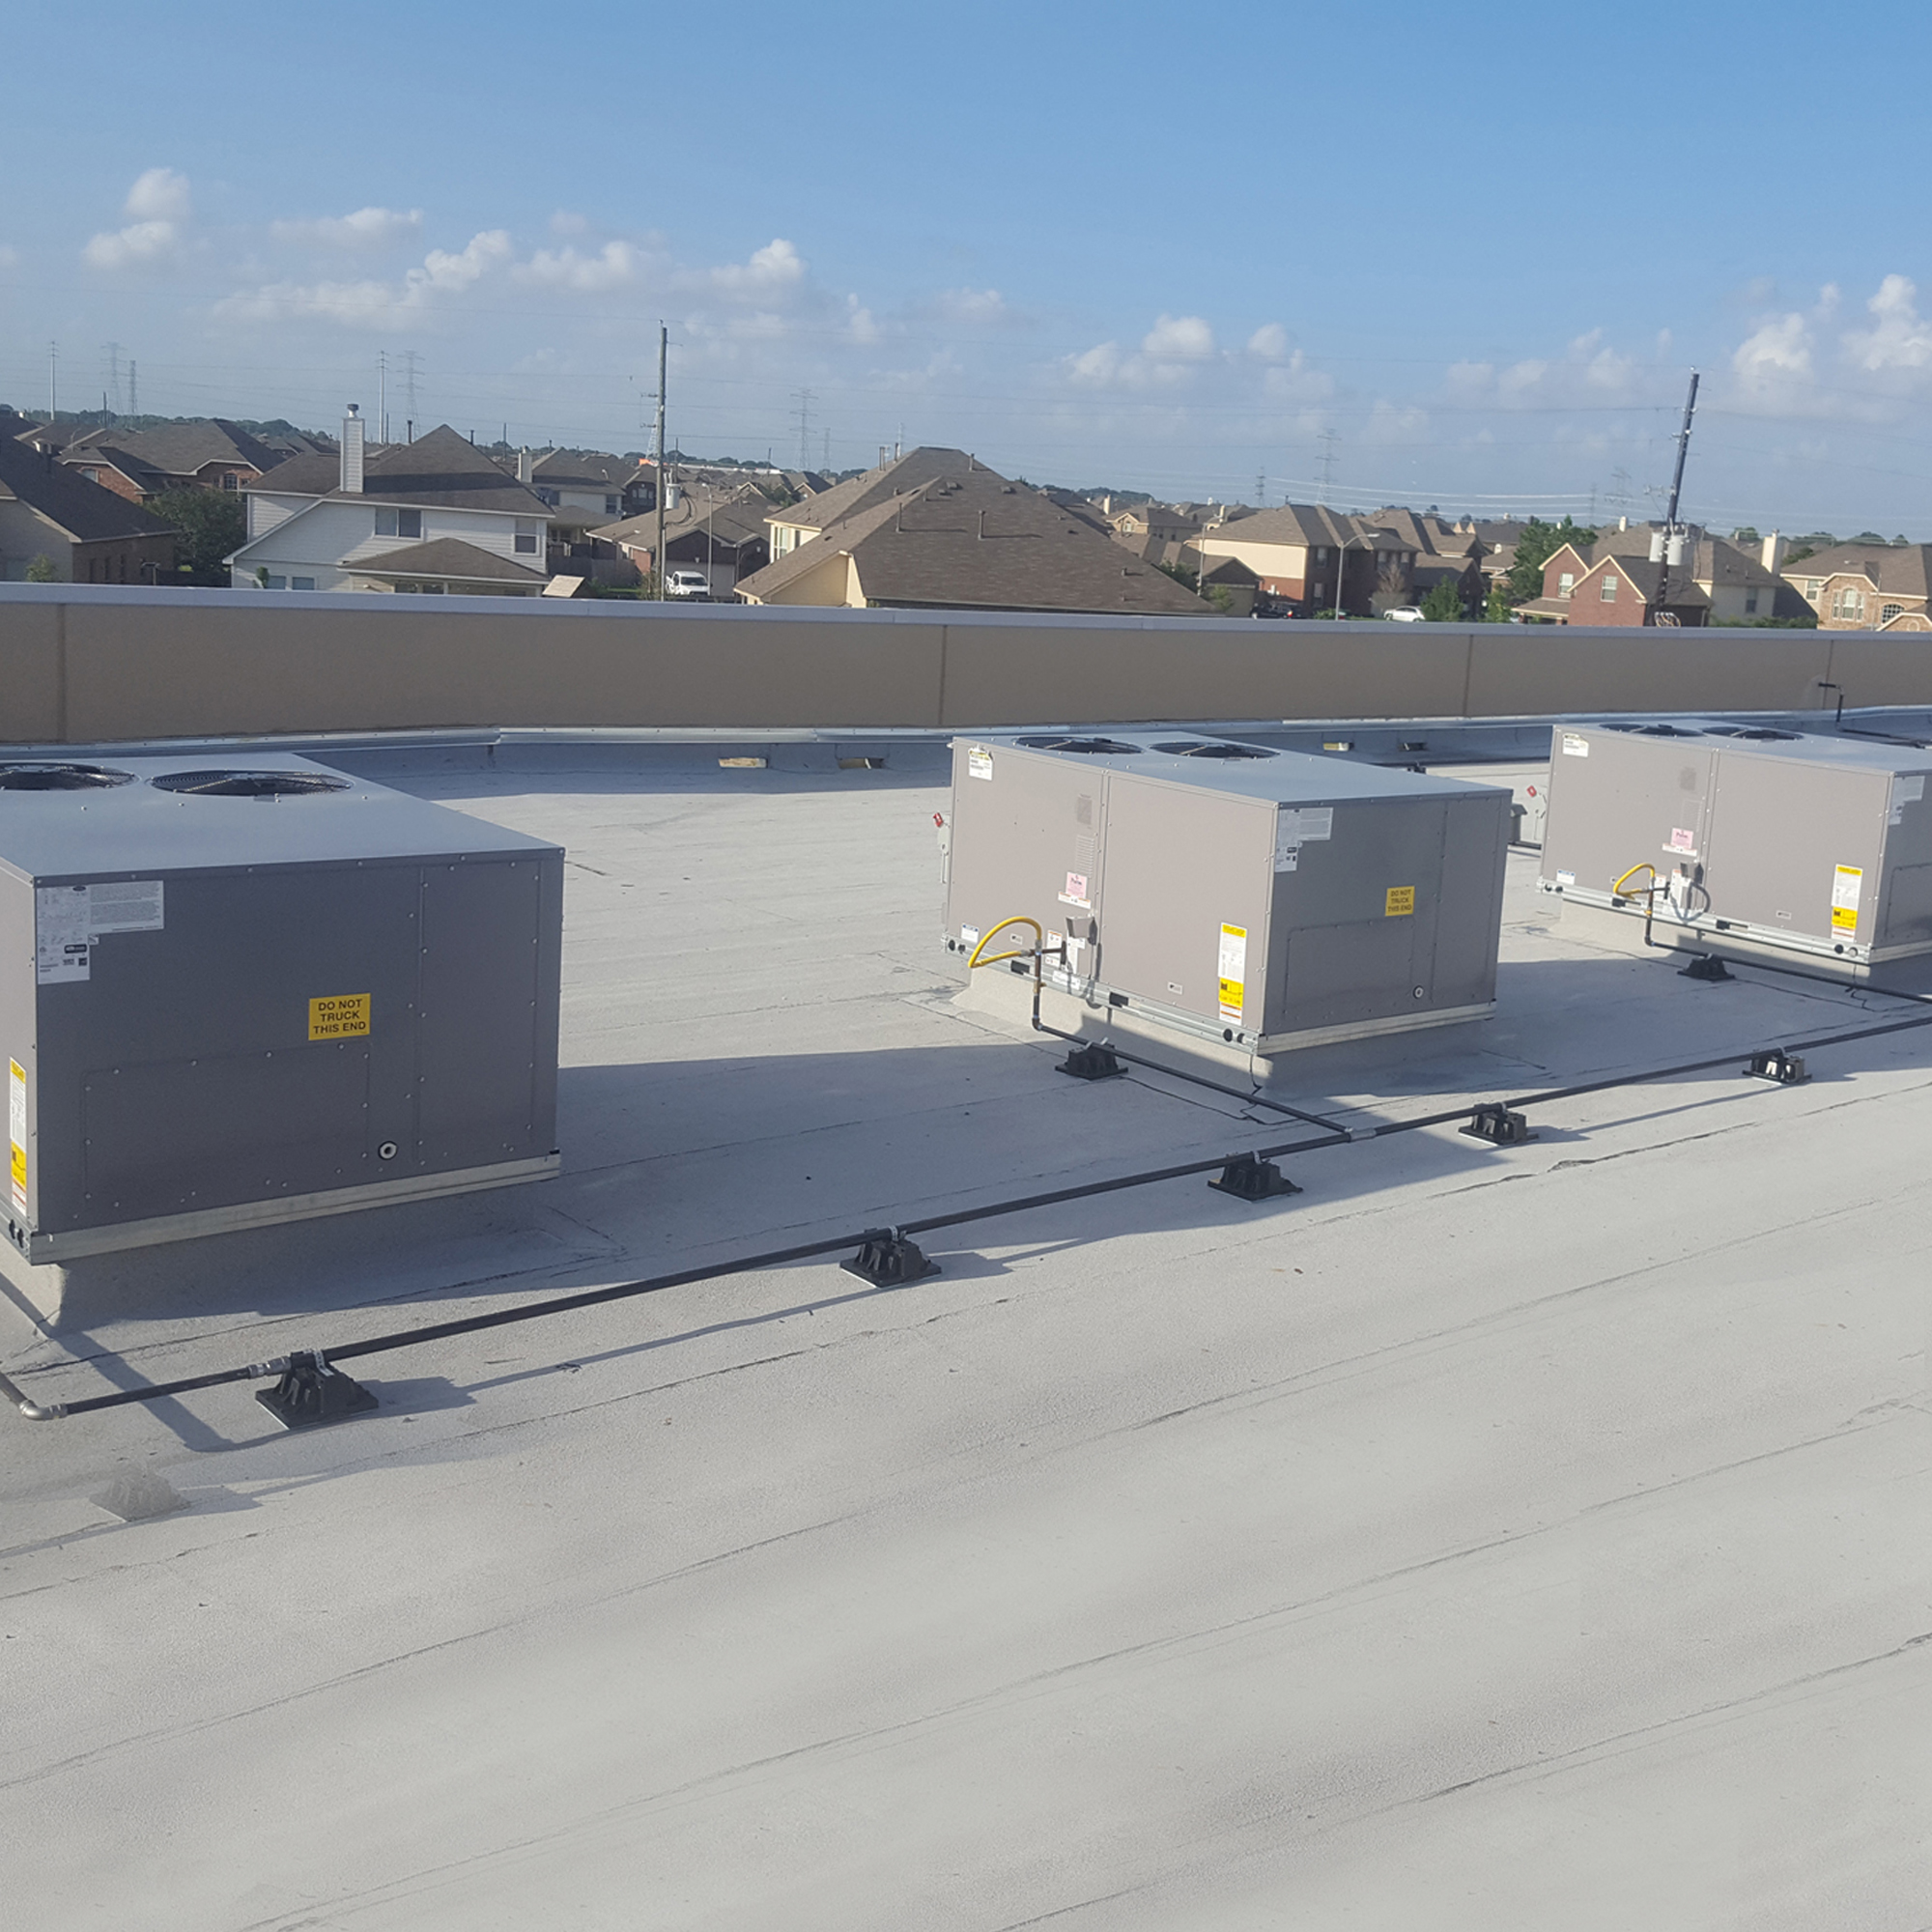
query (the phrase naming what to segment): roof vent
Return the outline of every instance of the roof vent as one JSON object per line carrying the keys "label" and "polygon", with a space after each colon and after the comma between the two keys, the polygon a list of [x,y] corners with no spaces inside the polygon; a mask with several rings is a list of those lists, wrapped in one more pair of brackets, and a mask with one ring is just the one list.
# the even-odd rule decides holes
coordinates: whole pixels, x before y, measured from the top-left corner
{"label": "roof vent", "polygon": [[1716,726],[1708,728],[1707,735],[1755,742],[1796,742],[1801,734],[1764,726]]}
{"label": "roof vent", "polygon": [[1692,738],[1703,734],[1694,728],[1665,724],[1612,724],[1607,728],[1626,733],[1662,738]]}
{"label": "roof vent", "polygon": [[131,781],[132,774],[92,765],[54,763],[0,763],[0,789],[34,791],[97,789],[121,785]]}
{"label": "roof vent", "polygon": [[1179,756],[1230,760],[1262,759],[1278,755],[1272,749],[1224,742],[1182,740],[1157,743],[1151,749],[1159,753]]}
{"label": "roof vent", "polygon": [[1045,736],[1022,736],[1014,742],[1027,749],[1095,755],[1116,755],[1136,754],[1143,749],[1137,745],[1101,737]]}
{"label": "roof vent", "polygon": [[320,773],[211,769],[165,774],[153,780],[154,786],[169,792],[207,796],[263,799],[311,795],[349,789],[349,780]]}

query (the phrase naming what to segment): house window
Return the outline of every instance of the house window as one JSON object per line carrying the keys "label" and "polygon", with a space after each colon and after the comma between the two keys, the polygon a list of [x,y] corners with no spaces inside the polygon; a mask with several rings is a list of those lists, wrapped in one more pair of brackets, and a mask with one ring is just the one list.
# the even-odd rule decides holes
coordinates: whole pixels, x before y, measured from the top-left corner
{"label": "house window", "polygon": [[238,489],[240,480],[235,472],[224,472],[221,479],[221,487],[224,491],[233,492]]}
{"label": "house window", "polygon": [[1559,576],[1557,595],[1560,600],[1569,600],[1573,594],[1575,582],[1574,572],[1564,572]]}
{"label": "house window", "polygon": [[1755,588],[1747,589],[1744,608],[1747,614],[1754,614],[1758,611],[1759,598],[1759,591]]}
{"label": "house window", "polygon": [[1618,579],[1614,573],[1608,573],[1601,580],[1600,590],[1601,602],[1612,603],[1616,600],[1618,588]]}
{"label": "house window", "polygon": [[316,579],[312,576],[293,576],[290,581],[290,588],[298,591],[314,591],[316,587]]}
{"label": "house window", "polygon": [[1822,582],[1818,580],[1807,580],[1805,587],[1805,595],[1807,600],[1815,604],[1818,600],[1822,591]]}
{"label": "house window", "polygon": [[1328,547],[1317,547],[1314,553],[1314,560],[1320,564],[1324,564],[1328,559]]}
{"label": "house window", "polygon": [[1862,593],[1855,589],[1847,588],[1835,592],[1833,599],[1832,613],[1835,618],[1850,619],[1861,617],[1863,613],[1864,601]]}
{"label": "house window", "polygon": [[541,526],[534,520],[521,520],[516,521],[514,536],[514,549],[517,554],[533,554],[537,553],[541,532]]}
{"label": "house window", "polygon": [[540,487],[535,493],[540,500],[550,507],[558,507],[560,500],[558,490],[554,488]]}
{"label": "house window", "polygon": [[1889,624],[1902,614],[1902,606],[1896,603],[1888,603],[1883,606],[1881,613],[1881,624]]}
{"label": "house window", "polygon": [[421,590],[426,594],[442,594],[446,592],[447,586],[442,582],[426,582],[421,585]]}
{"label": "house window", "polygon": [[1311,585],[1310,594],[1312,600],[1319,602],[1325,596],[1326,586],[1324,582],[1318,581]]}
{"label": "house window", "polygon": [[620,508],[620,498],[614,495],[607,495],[605,498],[605,509],[607,514],[611,515],[617,514]]}
{"label": "house window", "polygon": [[96,469],[82,469],[79,473],[87,480],[98,484],[99,480],[99,471]]}
{"label": "house window", "polygon": [[396,536],[412,539],[420,539],[422,535],[422,517],[420,509],[378,508],[375,513],[375,533],[379,536]]}
{"label": "house window", "polygon": [[272,590],[279,590],[287,588],[287,576],[271,574],[267,577],[266,587]]}

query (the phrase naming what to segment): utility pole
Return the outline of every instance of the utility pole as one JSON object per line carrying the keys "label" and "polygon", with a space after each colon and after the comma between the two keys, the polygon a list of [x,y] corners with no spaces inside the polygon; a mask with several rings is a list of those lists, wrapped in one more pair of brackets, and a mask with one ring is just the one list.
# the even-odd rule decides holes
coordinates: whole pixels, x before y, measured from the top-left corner
{"label": "utility pole", "polygon": [[656,570],[658,601],[664,601],[666,579],[665,545],[667,482],[666,468],[666,398],[668,356],[668,326],[661,322],[656,433],[657,476],[656,481],[656,542],[654,555]]}
{"label": "utility pole", "polygon": [[50,430],[57,422],[57,377],[58,348],[57,341],[50,340],[48,346],[49,421]]}
{"label": "utility pole", "polygon": [[134,359],[129,358],[128,373],[128,413],[131,416],[139,415],[137,382],[137,365]]}
{"label": "utility pole", "polygon": [[[1682,425],[1677,438],[1678,448],[1666,511],[1664,531],[1659,554],[1662,565],[1657,593],[1657,623],[1674,628],[1676,620],[1667,616],[1667,589],[1671,562],[1681,559],[1684,538],[1678,524],[1678,513],[1682,483],[1699,382],[1699,373],[1693,369],[1690,375]],[[1676,559],[1670,554],[1674,547],[1679,554]]]}
{"label": "utility pole", "polygon": [[117,417],[121,412],[122,396],[120,367],[120,344],[111,341],[102,349],[107,360],[108,385],[104,407]]}
{"label": "utility pole", "polygon": [[390,441],[386,405],[387,351],[379,351],[379,384],[378,441],[385,445]]}

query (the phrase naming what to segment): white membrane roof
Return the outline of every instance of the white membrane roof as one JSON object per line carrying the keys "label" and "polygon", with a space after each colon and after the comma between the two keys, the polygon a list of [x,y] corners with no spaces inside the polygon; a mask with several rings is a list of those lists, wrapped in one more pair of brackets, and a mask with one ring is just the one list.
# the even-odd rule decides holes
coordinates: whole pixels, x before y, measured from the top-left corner
{"label": "white membrane roof", "polygon": [[[740,1276],[350,1364],[383,1406],[334,1429],[284,1435],[240,1385],[40,1426],[0,1411],[0,1890],[10,1926],[341,1929],[590,1926],[863,1932],[1211,1927],[1915,1928],[1932,1896],[1932,1434],[1925,1370],[1932,1027],[1819,1052],[1799,1088],[1738,1077],[1751,1048],[1878,1022],[1893,1002],[1744,968],[1720,986],[1568,936],[1513,854],[1495,1021],[1284,1062],[1279,1097],[1360,1124],[1735,1050],[1734,1067],[1531,1108],[1535,1143],[1496,1150],[1441,1126],[1289,1160],[1303,1194],[1252,1208],[1187,1178],[932,1236],[941,1275],[881,1292],[823,1262]],[[460,748],[368,761],[384,781],[569,851],[558,1181],[121,1259],[72,1282],[57,1333],[0,1304],[0,1365],[41,1401],[71,1398],[1033,1191],[1293,1138],[1297,1127],[1153,1073],[1089,1085],[1054,1071],[1061,1050],[952,989],[940,949],[935,814],[948,809],[942,747],[844,772],[817,746],[723,772],[702,746],[576,751],[559,741],[486,766]],[[189,1507],[126,1523],[89,1499],[135,1474],[170,1484]]]}

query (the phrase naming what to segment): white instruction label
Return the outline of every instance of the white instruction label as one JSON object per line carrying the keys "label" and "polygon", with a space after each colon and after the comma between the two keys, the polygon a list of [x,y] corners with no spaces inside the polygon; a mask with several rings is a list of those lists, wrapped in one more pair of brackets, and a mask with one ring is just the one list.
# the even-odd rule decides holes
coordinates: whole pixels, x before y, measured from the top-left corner
{"label": "white instruction label", "polygon": [[970,779],[991,781],[993,777],[993,758],[990,749],[979,746],[969,746],[967,750],[967,771]]}
{"label": "white instruction label", "polygon": [[25,1071],[18,1062],[10,1060],[9,1118],[10,1123],[10,1176],[12,1204],[15,1209],[24,1212],[27,1207],[28,1155],[27,1149],[27,1095]]}
{"label": "white instruction label", "polygon": [[1589,754],[1589,741],[1580,735],[1572,733],[1563,733],[1561,741],[1562,754],[1586,758]]}
{"label": "white instruction label", "polygon": [[1065,888],[1059,895],[1061,902],[1084,910],[1092,910],[1088,874],[1068,871],[1065,875]]}
{"label": "white instruction label", "polygon": [[97,937],[106,933],[164,929],[163,882],[157,879],[116,882],[96,882],[87,888],[90,935]]}
{"label": "white instruction label", "polygon": [[1222,1019],[1238,1023],[1243,1016],[1247,933],[1245,928],[1224,923],[1220,928],[1218,961],[1219,1009]]}
{"label": "white instruction label", "polygon": [[1292,871],[1297,868],[1299,848],[1303,843],[1324,841],[1332,839],[1333,808],[1283,808],[1278,810],[1273,868],[1277,871]]}
{"label": "white instruction label", "polygon": [[35,889],[37,982],[45,983],[90,980],[91,935],[87,886]]}

